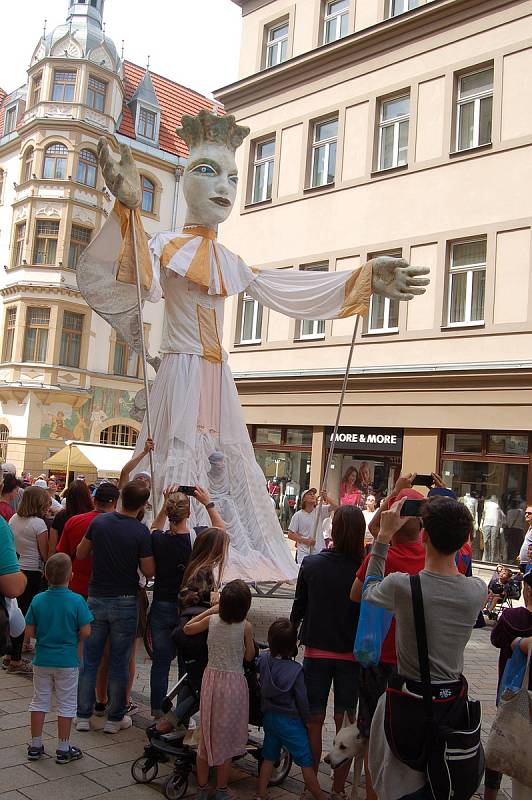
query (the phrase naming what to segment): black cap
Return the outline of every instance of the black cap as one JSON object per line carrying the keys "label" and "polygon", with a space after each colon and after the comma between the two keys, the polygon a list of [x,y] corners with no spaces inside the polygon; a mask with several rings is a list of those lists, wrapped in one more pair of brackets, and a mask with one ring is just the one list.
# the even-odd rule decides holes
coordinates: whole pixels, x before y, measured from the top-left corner
{"label": "black cap", "polygon": [[107,482],[103,482],[98,487],[94,495],[95,502],[104,503],[111,503],[117,501],[120,495],[120,492],[118,488],[112,484]]}

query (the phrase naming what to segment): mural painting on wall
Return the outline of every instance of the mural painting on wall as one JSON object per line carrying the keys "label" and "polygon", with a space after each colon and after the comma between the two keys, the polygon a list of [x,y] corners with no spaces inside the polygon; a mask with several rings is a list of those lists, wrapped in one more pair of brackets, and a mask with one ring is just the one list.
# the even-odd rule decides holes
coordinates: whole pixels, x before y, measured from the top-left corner
{"label": "mural painting on wall", "polygon": [[134,400],[134,394],[129,392],[97,387],[93,390],[92,396],[77,410],[64,403],[54,403],[49,406],[44,414],[40,434],[40,438],[64,440],[71,439],[79,441],[93,441],[98,439],[97,431],[101,431],[101,426],[106,420],[116,418],[130,418]]}

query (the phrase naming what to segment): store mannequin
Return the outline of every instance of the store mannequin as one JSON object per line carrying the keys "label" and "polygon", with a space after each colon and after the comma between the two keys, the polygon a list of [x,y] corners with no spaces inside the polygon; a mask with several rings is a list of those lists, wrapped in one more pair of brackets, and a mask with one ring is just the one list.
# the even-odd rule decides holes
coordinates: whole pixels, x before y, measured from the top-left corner
{"label": "store mannequin", "polygon": [[481,535],[479,534],[478,515],[478,499],[472,495],[470,490],[468,489],[463,496],[459,498],[459,501],[466,506],[470,512],[473,519],[473,527],[474,531],[473,538],[473,548],[474,558],[478,560],[482,559],[482,544]]}
{"label": "store mannequin", "polygon": [[[483,561],[492,562],[495,560],[497,552],[502,542],[501,533],[501,528],[505,521],[505,516],[500,507],[496,495],[491,495],[490,498],[485,500],[484,505],[481,523],[481,527],[484,535],[484,548]],[[501,557],[504,554],[500,553]]]}

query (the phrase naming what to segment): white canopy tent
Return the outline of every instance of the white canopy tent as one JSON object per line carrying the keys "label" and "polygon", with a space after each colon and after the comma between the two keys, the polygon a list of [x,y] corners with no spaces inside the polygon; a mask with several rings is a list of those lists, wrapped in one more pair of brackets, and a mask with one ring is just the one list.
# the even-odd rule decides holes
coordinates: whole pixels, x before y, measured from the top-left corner
{"label": "white canopy tent", "polygon": [[118,478],[123,467],[132,458],[133,448],[79,441],[66,441],[65,446],[43,462],[43,468],[52,471],[96,474],[97,478]]}

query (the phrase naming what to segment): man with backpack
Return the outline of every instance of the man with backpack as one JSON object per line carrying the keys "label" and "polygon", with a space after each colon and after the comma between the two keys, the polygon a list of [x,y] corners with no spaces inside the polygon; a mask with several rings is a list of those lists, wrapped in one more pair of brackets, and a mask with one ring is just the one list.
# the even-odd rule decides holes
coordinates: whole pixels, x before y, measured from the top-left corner
{"label": "man with backpack", "polygon": [[[480,709],[467,699],[467,684],[462,674],[465,648],[480,610],[486,601],[487,591],[483,579],[463,576],[456,567],[456,553],[468,539],[472,529],[472,516],[463,505],[448,497],[433,497],[421,508],[422,540],[426,549],[425,568],[415,577],[396,572],[384,577],[390,541],[405,522],[400,513],[403,499],[381,514],[379,533],[373,548],[367,574],[382,579],[369,583],[364,590],[363,599],[394,612],[396,623],[397,676],[391,680],[386,693],[380,699],[373,719],[369,747],[369,768],[379,800],[397,800],[415,795],[416,799],[444,796],[434,783],[441,778],[450,781],[449,789],[456,799],[470,797],[477,788],[482,776],[483,760],[480,742],[480,718],[466,746],[449,744],[449,738],[459,726],[466,731],[466,718],[472,719]],[[461,772],[456,782],[456,769]]]}

